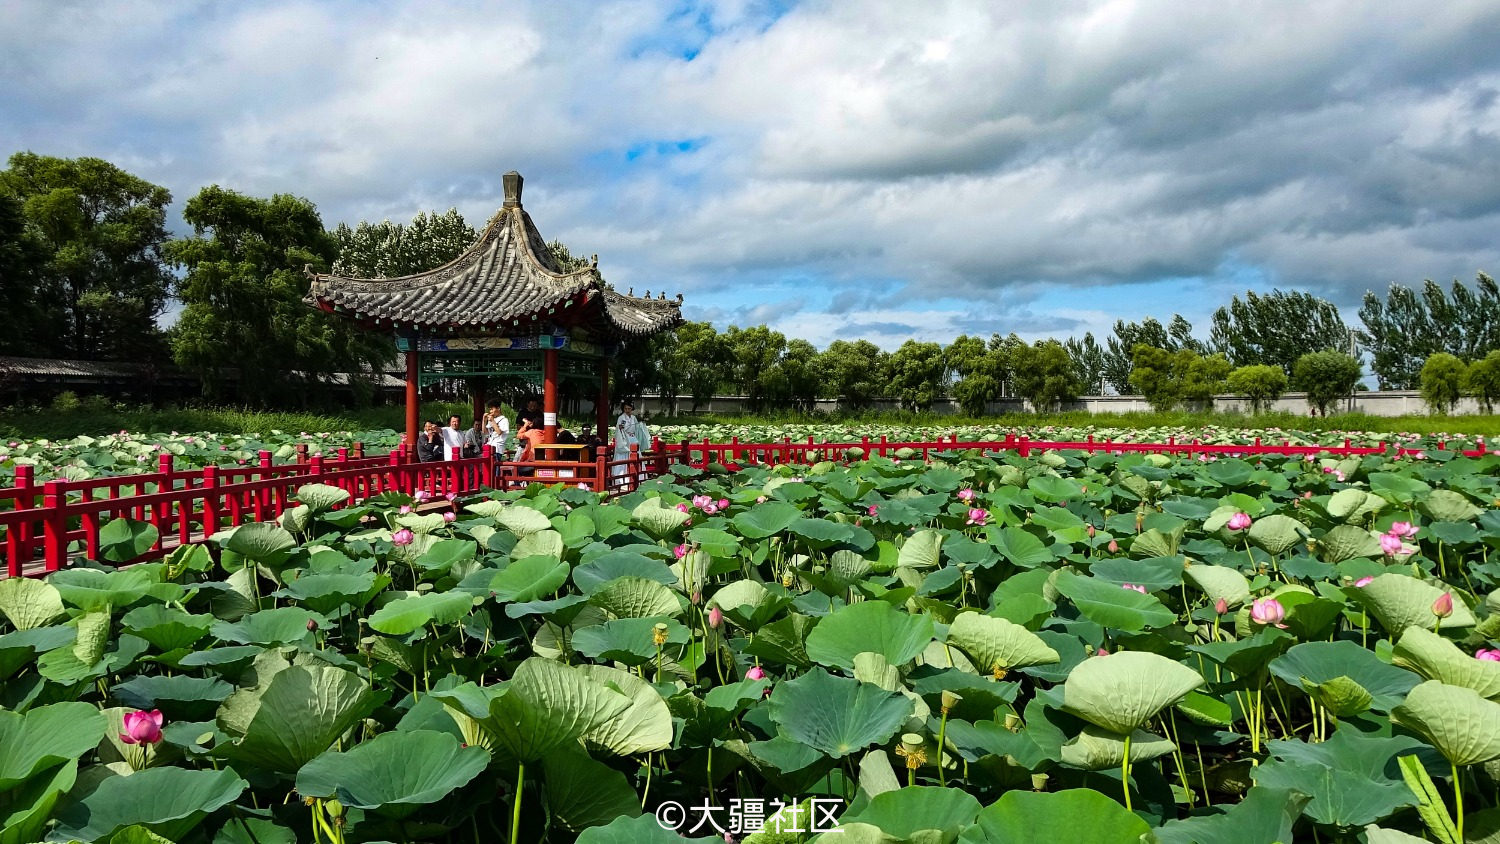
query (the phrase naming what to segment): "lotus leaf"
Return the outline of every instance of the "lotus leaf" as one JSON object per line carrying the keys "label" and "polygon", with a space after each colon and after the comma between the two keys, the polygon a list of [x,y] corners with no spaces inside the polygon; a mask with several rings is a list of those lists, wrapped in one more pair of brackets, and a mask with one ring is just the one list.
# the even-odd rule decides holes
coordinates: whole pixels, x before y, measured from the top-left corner
{"label": "lotus leaf", "polygon": [[1008,791],[997,801],[980,812],[974,825],[965,830],[958,840],[963,844],[1008,844],[1019,841],[1066,842],[1070,844],[1140,844],[1151,831],[1146,822],[1103,794],[1087,789],[1071,789],[1052,793],[1033,793],[1016,790]]}
{"label": "lotus leaf", "polygon": [[385,733],[355,746],[347,752],[329,751],[308,762],[296,774],[296,790],[305,798],[336,798],[346,807],[372,810],[378,814],[397,819],[409,816],[424,805],[441,799],[471,781],[488,766],[490,755],[481,747],[461,746],[458,740],[446,733],[422,730]]}
{"label": "lotus leaf", "polygon": [[169,841],[181,840],[212,812],[233,802],[249,785],[231,770],[194,770],[172,767],[161,767],[106,779],[92,792],[60,814],[61,826],[53,833],[53,840],[95,841],[106,838],[122,828],[139,825]]}
{"label": "lotus leaf", "polygon": [[817,663],[851,670],[856,655],[867,651],[881,654],[892,665],[903,666],[925,650],[934,635],[933,623],[925,616],[903,612],[882,601],[870,601],[841,608],[820,621],[808,636],[806,643],[807,655]]}
{"label": "lotus leaf", "polygon": [[1132,733],[1163,709],[1175,703],[1205,682],[1198,672],[1179,663],[1156,654],[1145,652],[1126,651],[1085,660],[1069,674],[1063,688],[1065,710],[1107,730],[1123,735]]}
{"label": "lotus leaf", "polygon": [[1423,627],[1408,627],[1401,635],[1394,648],[1391,661],[1395,665],[1410,669],[1427,679],[1472,689],[1484,697],[1500,703],[1500,662],[1478,660],[1465,653],[1445,638]]}
{"label": "lotus leaf", "polygon": [[[1446,591],[1415,578],[1403,574],[1387,573],[1376,577],[1370,582],[1352,593],[1387,630],[1396,635],[1412,626],[1431,627],[1438,621],[1433,611],[1434,602]],[[1440,621],[1441,628],[1472,627],[1476,620],[1466,605],[1455,596],[1452,606],[1452,614]]]}
{"label": "lotus leaf", "polygon": [[1001,675],[1011,669],[1059,662],[1059,654],[1033,633],[1021,626],[1001,618],[992,617],[973,612],[960,612],[950,627],[946,641],[961,649],[972,658],[977,666],[986,671]]}
{"label": "lotus leaf", "polygon": [[777,684],[771,696],[770,716],[786,737],[807,745],[836,760],[891,739],[913,710],[911,702],[901,695],[855,680],[831,676],[819,667],[795,679]]}
{"label": "lotus leaf", "polygon": [[51,583],[29,578],[8,578],[0,581],[0,613],[18,630],[28,630],[47,625],[66,616],[59,590]]}
{"label": "lotus leaf", "polygon": [[1461,766],[1483,763],[1500,757],[1500,703],[1487,700],[1471,689],[1429,680],[1413,688],[1403,704],[1392,711],[1392,720],[1422,735],[1452,763]]}

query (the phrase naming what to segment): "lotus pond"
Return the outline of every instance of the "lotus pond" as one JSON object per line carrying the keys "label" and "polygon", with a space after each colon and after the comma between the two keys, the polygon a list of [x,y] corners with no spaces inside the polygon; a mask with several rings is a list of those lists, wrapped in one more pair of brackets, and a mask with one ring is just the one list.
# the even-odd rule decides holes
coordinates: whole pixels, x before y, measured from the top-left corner
{"label": "lotus pond", "polygon": [[589,844],[694,840],[888,842],[1464,842],[1500,836],[1500,607],[1497,603],[1500,458],[1172,461],[1161,456],[963,455],[925,462],[882,460],[729,473],[682,468],[614,502],[562,486],[425,503],[394,495],[355,503],[332,487],[306,486],[281,522],[244,525],[157,563],[110,570],[154,541],[151,526],[119,519],[105,527],[102,562],[0,587],[0,842],[580,841]]}

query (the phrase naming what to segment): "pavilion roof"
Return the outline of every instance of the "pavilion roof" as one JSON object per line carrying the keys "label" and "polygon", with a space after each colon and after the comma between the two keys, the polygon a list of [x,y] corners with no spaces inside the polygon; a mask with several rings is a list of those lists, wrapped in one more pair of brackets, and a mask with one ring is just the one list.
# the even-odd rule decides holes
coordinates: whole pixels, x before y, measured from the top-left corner
{"label": "pavilion roof", "polygon": [[597,260],[584,268],[568,271],[560,269],[520,201],[522,178],[514,172],[504,174],[505,201],[476,242],[452,262],[424,272],[395,278],[363,279],[313,273],[305,301],[326,311],[348,316],[370,327],[412,329],[432,333],[502,330],[530,331],[544,324],[587,326],[603,334],[621,337],[644,337],[681,324],[681,298],[639,298],[609,289],[597,269]]}

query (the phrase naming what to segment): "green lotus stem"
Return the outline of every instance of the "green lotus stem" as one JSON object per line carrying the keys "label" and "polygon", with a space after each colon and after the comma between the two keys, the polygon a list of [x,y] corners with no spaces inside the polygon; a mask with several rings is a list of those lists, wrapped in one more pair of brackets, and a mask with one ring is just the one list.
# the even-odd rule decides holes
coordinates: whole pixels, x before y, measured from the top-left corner
{"label": "green lotus stem", "polygon": [[908,787],[914,787],[915,783],[915,769],[908,766]]}
{"label": "green lotus stem", "polygon": [[651,764],[651,755],[648,751],[645,761],[647,769],[646,778],[642,794],[641,807],[643,812],[648,801],[653,771],[653,767]]}
{"label": "green lotus stem", "polygon": [[946,787],[945,767],[943,763],[943,755],[945,747],[945,741],[946,723],[948,719],[948,712],[945,707],[941,715],[940,729],[938,738],[937,755],[936,762],[938,771],[940,786]]}
{"label": "green lotus stem", "polygon": [[1460,843],[1464,841],[1464,822],[1463,789],[1456,762],[1450,762],[1453,780],[1455,796],[1456,834],[1457,839]]}
{"label": "green lotus stem", "polygon": [[1175,711],[1169,707],[1167,717],[1162,720],[1175,746],[1173,755],[1181,786],[1188,798],[1189,808],[1193,807],[1196,801],[1196,794],[1191,789],[1187,781],[1184,758],[1175,723]]}
{"label": "green lotus stem", "polygon": [[512,814],[511,831],[511,844],[519,844],[519,834],[525,767],[524,762],[518,762],[516,789]]}
{"label": "green lotus stem", "polygon": [[1122,777],[1122,783],[1124,795],[1124,801],[1127,811],[1133,811],[1130,790],[1130,768],[1129,755],[1131,739],[1130,735],[1126,734],[1124,740],[1124,751],[1121,769]]}

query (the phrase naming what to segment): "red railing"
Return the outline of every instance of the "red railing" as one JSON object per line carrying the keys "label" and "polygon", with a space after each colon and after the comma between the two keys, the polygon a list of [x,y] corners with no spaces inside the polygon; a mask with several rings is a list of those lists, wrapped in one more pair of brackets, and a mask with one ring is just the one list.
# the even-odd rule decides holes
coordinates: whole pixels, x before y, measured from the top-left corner
{"label": "red railing", "polygon": [[152,524],[160,534],[152,549],[131,563],[161,558],[180,545],[200,542],[222,528],[252,521],[276,519],[295,502],[297,487],[317,482],[347,490],[354,504],[389,491],[411,495],[420,490],[437,497],[472,493],[487,488],[510,488],[534,482],[575,482],[611,495],[633,490],[644,477],[660,473],[666,465],[662,455],[633,450],[627,460],[611,460],[602,448],[594,461],[533,461],[519,464],[498,461],[488,446],[479,457],[427,463],[411,462],[403,447],[384,456],[364,457],[357,446],[353,454],[343,448],[330,458],[299,452],[297,463],[273,464],[271,452],[261,452],[256,465],[175,470],[170,453],[161,455],[156,472],[72,481],[57,479],[38,485],[31,466],[17,466],[14,487],[0,490],[0,526],[6,577],[59,570],[72,557],[100,558],[100,528],[111,519],[125,517]]}
{"label": "red railing", "polygon": [[[653,448],[672,462],[705,469],[714,462],[733,468],[749,465],[808,465],[823,460],[841,460],[849,449],[860,448],[864,459],[875,455],[891,457],[900,449],[911,449],[914,459],[928,460],[933,453],[966,450],[992,452],[1013,451],[1024,458],[1041,451],[1080,451],[1088,453],[1155,453],[1185,455],[1191,458],[1202,456],[1226,456],[1245,457],[1261,455],[1300,456],[1307,455],[1358,456],[1376,454],[1399,456],[1420,454],[1422,449],[1375,446],[1356,446],[1347,438],[1342,445],[1294,445],[1288,440],[1280,444],[1265,444],[1257,437],[1252,444],[1206,444],[1197,440],[1179,443],[1172,437],[1165,443],[1120,442],[1111,439],[1097,440],[1091,436],[1082,441],[1044,441],[1011,434],[1002,441],[964,441],[940,438],[935,442],[909,442],[867,437],[851,442],[818,442],[810,436],[805,442],[794,442],[788,438],[778,443],[741,443],[736,437],[726,444],[708,441],[658,444]],[[1477,448],[1462,451],[1465,456],[1483,456],[1490,453],[1481,438]],[[1446,446],[1439,441],[1436,449],[1443,450]]]}

